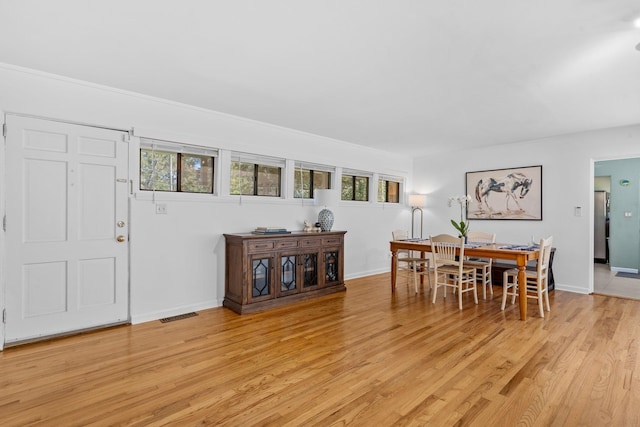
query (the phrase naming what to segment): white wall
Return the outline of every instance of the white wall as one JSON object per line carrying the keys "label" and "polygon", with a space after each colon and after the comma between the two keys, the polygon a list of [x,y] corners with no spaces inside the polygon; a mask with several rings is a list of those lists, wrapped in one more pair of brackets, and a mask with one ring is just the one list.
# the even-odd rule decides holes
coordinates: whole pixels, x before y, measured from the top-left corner
{"label": "white wall", "polygon": [[[543,165],[543,221],[521,221],[493,220],[471,221],[471,228],[496,233],[498,241],[527,243],[533,234],[538,239],[552,234],[557,251],[554,260],[554,275],[557,289],[586,293],[592,291],[593,283],[593,161],[626,157],[638,157],[640,153],[640,125],[635,125],[526,142],[444,154],[414,159],[414,180],[416,191],[428,194],[425,215],[426,232],[433,234],[444,232],[451,233],[455,231],[448,221],[453,218],[457,220],[459,207],[447,207],[447,197],[465,193],[465,172],[535,165]],[[574,217],[574,207],[582,207],[582,217]],[[639,213],[636,205],[634,215]],[[636,189],[640,183],[635,182]]]}
{"label": "white wall", "polygon": [[[24,114],[128,130],[133,128],[189,142],[194,141],[224,150],[234,150],[411,178],[412,163],[409,158],[303,133],[183,105],[0,64],[0,112]],[[155,204],[147,193],[132,196],[130,200],[130,261],[131,316],[133,323],[221,305],[224,294],[224,233],[249,231],[257,226],[273,225],[302,230],[303,220],[316,220],[319,208],[295,199],[260,200],[232,197],[191,197],[187,195],[157,195],[158,199],[167,204],[168,215],[155,215]],[[410,211],[406,206],[372,203],[342,202],[333,209],[335,216],[334,229],[347,230],[345,245],[345,274],[348,278],[389,271],[388,243],[393,229],[410,227]],[[135,161],[136,150],[132,148],[130,160]],[[408,179],[407,190],[412,188]]]}
{"label": "white wall", "polygon": [[[612,129],[455,153],[439,154],[413,160],[400,156],[191,107],[30,71],[0,64],[0,110],[123,129],[136,128],[203,142],[217,148],[242,151],[409,177],[407,190],[429,194],[424,216],[425,233],[455,232],[448,221],[458,216],[457,207],[447,207],[447,197],[464,193],[464,172],[469,171],[543,164],[543,221],[474,221],[471,228],[497,232],[499,241],[526,242],[532,236],[553,235],[557,251],[554,267],[557,288],[587,293],[592,285],[592,221],[593,161],[640,156],[640,125]],[[131,313],[134,323],[220,305],[224,294],[224,250],[222,233],[248,231],[258,225],[275,225],[300,230],[303,219],[316,219],[318,208],[296,200],[253,201],[246,197],[241,205],[236,198],[193,199],[180,195],[166,196],[168,215],[156,215],[153,203],[148,196],[131,198],[131,285]],[[347,230],[345,249],[345,273],[348,279],[389,270],[388,245],[391,229],[410,229],[410,210],[404,206],[344,202],[334,209],[336,218],[334,229]],[[574,217],[574,206],[583,207],[583,217]]]}

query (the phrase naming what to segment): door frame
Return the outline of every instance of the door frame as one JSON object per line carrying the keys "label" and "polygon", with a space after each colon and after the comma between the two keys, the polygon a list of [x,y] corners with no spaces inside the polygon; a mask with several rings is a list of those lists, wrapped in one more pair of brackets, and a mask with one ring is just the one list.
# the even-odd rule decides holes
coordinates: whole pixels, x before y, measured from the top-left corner
{"label": "door frame", "polygon": [[0,234],[0,323],[0,351],[4,350],[5,334],[5,301],[6,265],[6,233],[4,229],[4,219],[6,214],[5,199],[6,191],[5,187],[6,175],[6,113],[0,109],[2,120],[2,143],[0,147],[0,164],[3,165],[3,173],[0,174],[0,215],[3,222],[3,228]]}
{"label": "door frame", "polygon": [[[638,159],[640,156],[634,155],[619,155],[617,156],[591,157],[590,161],[590,185],[589,189],[590,193],[589,202],[589,245],[590,249],[589,254],[590,264],[591,268],[589,270],[589,286],[588,293],[593,295],[595,287],[595,279],[594,270],[595,266],[594,255],[594,225],[595,221],[594,216],[594,209],[595,203],[594,199],[595,181],[595,167],[596,163],[611,161],[630,159]],[[640,235],[636,235],[637,243],[640,246]],[[611,261],[609,258],[609,265],[611,265]]]}
{"label": "door frame", "polygon": [[[7,180],[6,173],[6,128],[7,116],[11,115],[74,125],[78,125],[111,130],[126,133],[129,138],[127,154],[128,169],[127,167],[129,189],[127,201],[127,221],[129,225],[129,237],[131,233],[131,199],[133,182],[131,178],[132,166],[132,156],[132,140],[138,140],[132,136],[132,130],[68,120],[54,118],[22,113],[0,110],[0,115],[2,118],[2,144],[0,144],[0,163],[3,167],[3,173],[0,173],[0,218],[3,222],[3,227],[0,231],[0,351],[3,351],[5,346],[5,330],[6,326],[4,314],[6,307],[6,243],[6,233],[4,229],[4,220],[6,213],[6,184]],[[130,246],[129,251],[127,274],[127,288],[128,300],[127,307],[129,322],[131,318],[131,286],[130,279],[131,275],[130,260]],[[129,238],[127,244],[131,245]]]}

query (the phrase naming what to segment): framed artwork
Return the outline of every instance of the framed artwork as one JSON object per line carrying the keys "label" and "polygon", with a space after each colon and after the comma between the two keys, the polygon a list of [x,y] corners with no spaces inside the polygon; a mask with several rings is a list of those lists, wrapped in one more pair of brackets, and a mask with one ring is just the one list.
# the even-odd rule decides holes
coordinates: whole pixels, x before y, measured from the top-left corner
{"label": "framed artwork", "polygon": [[466,194],[471,195],[472,200],[467,207],[467,219],[472,220],[498,219],[511,220],[542,220],[542,165],[513,168],[470,172],[466,172]]}

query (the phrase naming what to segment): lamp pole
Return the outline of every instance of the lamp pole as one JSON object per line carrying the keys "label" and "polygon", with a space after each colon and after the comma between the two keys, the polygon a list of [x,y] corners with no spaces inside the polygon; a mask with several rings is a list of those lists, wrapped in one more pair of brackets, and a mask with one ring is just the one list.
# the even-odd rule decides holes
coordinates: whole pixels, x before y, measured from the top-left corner
{"label": "lamp pole", "polygon": [[412,222],[411,237],[414,238],[416,237],[414,233],[415,219],[415,215],[416,211],[419,211],[420,215],[420,236],[419,236],[422,240],[423,236],[423,210],[419,207],[414,207],[416,206],[412,207]]}

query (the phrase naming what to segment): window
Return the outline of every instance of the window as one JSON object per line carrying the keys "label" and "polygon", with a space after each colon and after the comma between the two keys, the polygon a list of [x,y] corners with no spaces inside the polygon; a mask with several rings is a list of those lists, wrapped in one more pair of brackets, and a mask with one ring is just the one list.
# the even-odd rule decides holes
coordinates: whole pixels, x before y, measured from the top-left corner
{"label": "window", "polygon": [[200,149],[193,147],[189,148],[178,144],[164,143],[157,143],[157,141],[142,139],[141,143],[140,156],[140,190],[153,191],[200,193],[212,194],[214,190],[214,150]]}
{"label": "window", "polygon": [[282,167],[235,160],[231,162],[230,195],[253,195],[279,197],[281,193],[281,177]]}
{"label": "window", "polygon": [[318,166],[319,167],[311,166],[306,167],[297,163],[294,175],[294,198],[306,198],[310,199],[314,198],[314,190],[319,189],[331,189],[331,172],[327,170],[317,170],[325,168]]}
{"label": "window", "polygon": [[365,201],[369,201],[369,177],[365,176],[349,175],[342,175],[342,186],[341,199],[344,200]]}
{"label": "window", "polygon": [[379,179],[378,184],[378,202],[399,203],[400,187],[400,182],[392,180],[384,179]]}

